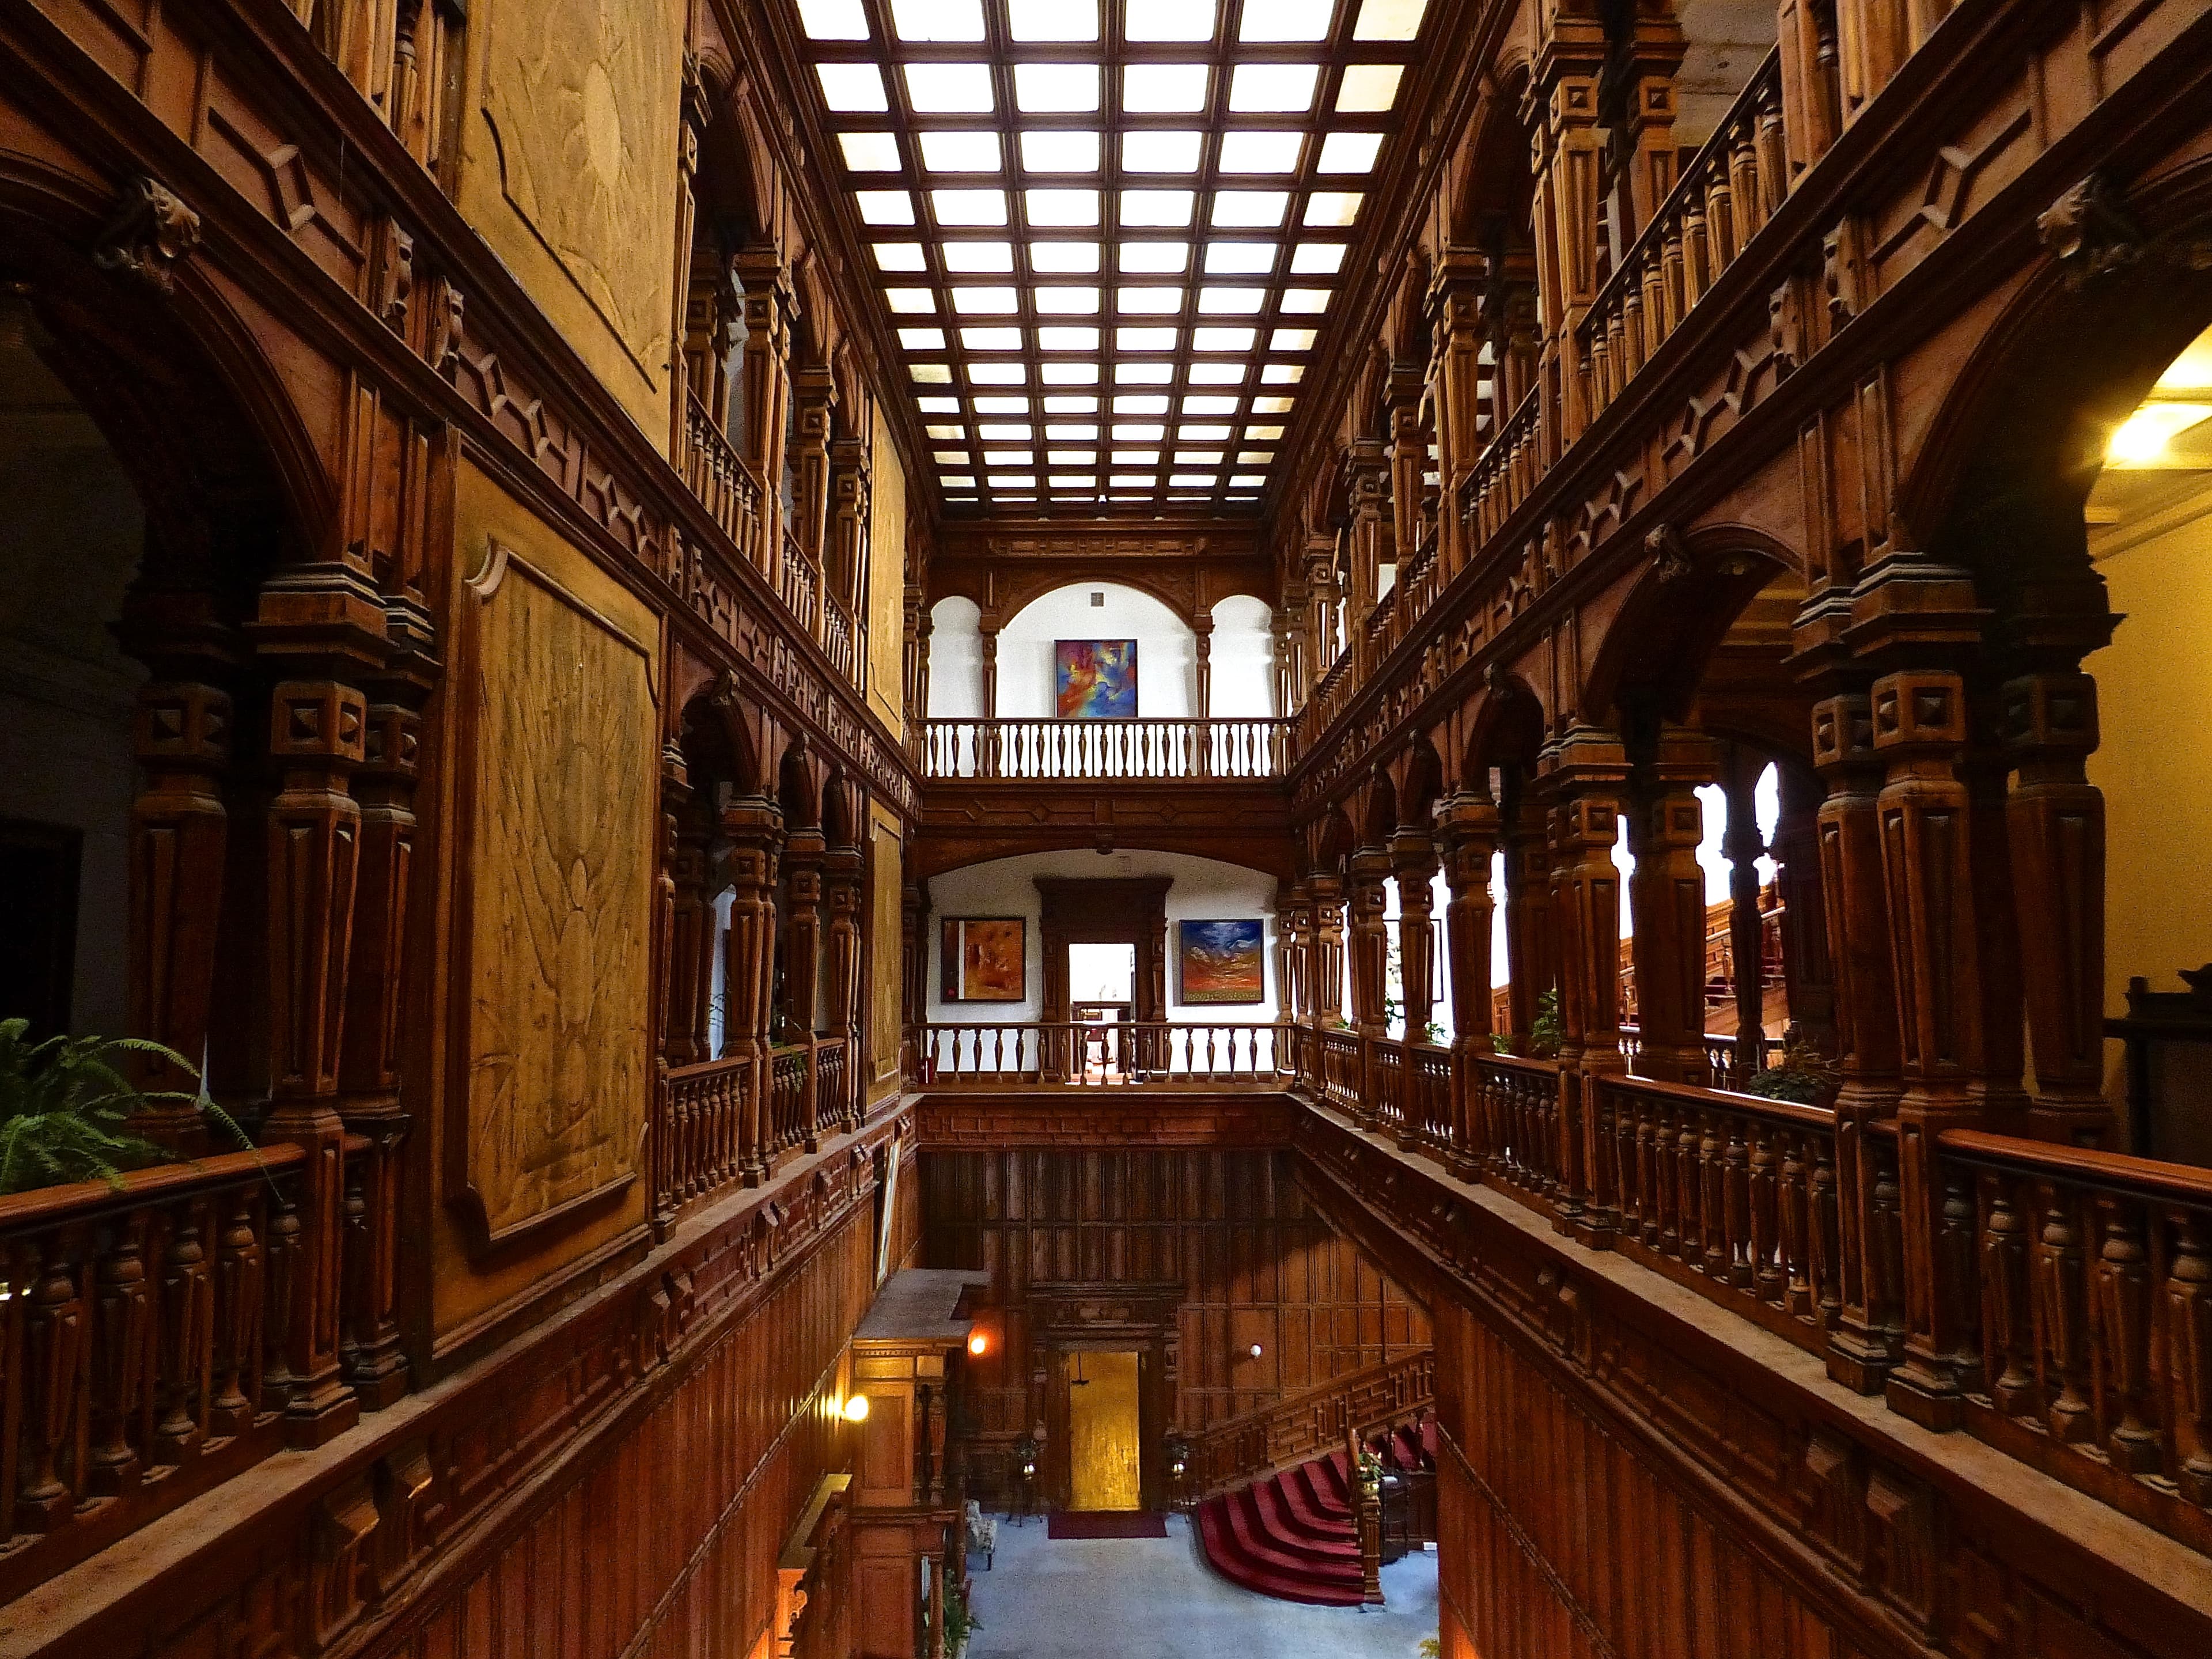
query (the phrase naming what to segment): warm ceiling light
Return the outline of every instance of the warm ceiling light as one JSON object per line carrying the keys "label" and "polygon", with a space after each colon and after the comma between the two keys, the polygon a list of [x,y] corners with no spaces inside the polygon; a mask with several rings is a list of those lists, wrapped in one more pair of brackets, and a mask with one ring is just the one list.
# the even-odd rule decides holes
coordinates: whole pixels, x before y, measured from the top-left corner
{"label": "warm ceiling light", "polygon": [[848,1397],[843,1406],[842,1414],[848,1422],[857,1424],[865,1422],[869,1415],[869,1399],[865,1394],[856,1394]]}
{"label": "warm ceiling light", "polygon": [[1221,148],[1220,169],[1224,173],[1275,173],[1296,171],[1304,135],[1295,131],[1241,131],[1224,134]]}
{"label": "warm ceiling light", "polygon": [[839,112],[881,112],[888,109],[888,99],[879,71],[873,64],[817,64],[816,67],[828,109]]}
{"label": "warm ceiling light", "polygon": [[903,68],[910,101],[915,112],[932,113],[971,113],[992,112],[995,107],[989,66],[982,64],[908,64]]}
{"label": "warm ceiling light", "polygon": [[2118,466],[2148,465],[2163,458],[2174,437],[2212,417],[2212,404],[2176,402],[2146,403],[2112,432],[2107,444],[2107,461]]}
{"label": "warm ceiling light", "polygon": [[1293,112],[1307,111],[1312,106],[1319,70],[1316,64],[1238,64],[1232,72],[1229,106],[1232,111],[1243,112]]}
{"label": "warm ceiling light", "polygon": [[1096,0],[1007,0],[1010,37],[1017,41],[1072,41],[1097,40],[1099,34],[1098,11]]}
{"label": "warm ceiling light", "polygon": [[935,216],[941,224],[954,226],[1000,226],[1007,223],[1006,193],[998,190],[939,190],[931,191],[931,200]]}
{"label": "warm ceiling light", "polygon": [[865,191],[855,192],[854,199],[864,222],[876,225],[915,223],[915,209],[910,193],[902,191]]}
{"label": "warm ceiling light", "polygon": [[1262,4],[1248,0],[1241,21],[1239,38],[1247,41],[1317,41],[1328,38],[1335,0],[1263,0]]}
{"label": "warm ceiling light", "polygon": [[886,132],[846,132],[838,136],[848,168],[855,172],[896,172],[902,167],[895,135]]}
{"label": "warm ceiling light", "polygon": [[1100,100],[1100,74],[1097,65],[1078,64],[1022,64],[1013,66],[1016,105],[1022,111],[1030,112],[1075,112],[1097,110]]}
{"label": "warm ceiling light", "polygon": [[1003,166],[999,135],[986,131],[939,131],[918,134],[918,142],[924,167],[931,172],[995,173]]}
{"label": "warm ceiling light", "polygon": [[932,313],[936,308],[934,293],[927,289],[901,288],[886,289],[885,295],[890,310],[896,313]]}
{"label": "warm ceiling light", "polygon": [[1012,244],[1004,241],[959,241],[943,244],[941,255],[947,270],[958,273],[1007,272],[1013,269]]}
{"label": "warm ceiling light", "polygon": [[1207,65],[1141,64],[1125,66],[1122,102],[1125,112],[1187,112],[1202,110],[1206,106],[1210,72]]}
{"label": "warm ceiling light", "polygon": [[848,40],[869,39],[869,30],[860,0],[799,0],[799,7],[803,27],[810,39],[820,40]]}
{"label": "warm ceiling light", "polygon": [[912,272],[922,270],[927,267],[921,244],[912,242],[878,242],[872,245],[878,268],[887,272]]}
{"label": "warm ceiling light", "polygon": [[971,288],[956,288],[951,290],[956,312],[969,314],[1011,313],[1017,308],[1016,291],[1011,287],[975,287]]}
{"label": "warm ceiling light", "polygon": [[972,41],[984,39],[981,0],[890,0],[894,26],[901,40],[913,41]]}
{"label": "warm ceiling light", "polygon": [[1282,224],[1289,198],[1286,192],[1223,190],[1214,195],[1211,221],[1215,227],[1239,227],[1267,228]]}
{"label": "warm ceiling light", "polygon": [[1213,242],[1207,246],[1204,267],[1208,274],[1251,275],[1271,271],[1276,257],[1275,244],[1261,242]]}
{"label": "warm ceiling light", "polygon": [[1373,168],[1382,138],[1382,134],[1362,132],[1333,132],[1325,137],[1316,165],[1319,172],[1326,173],[1364,173]]}
{"label": "warm ceiling light", "polygon": [[1355,40],[1411,40],[1417,37],[1425,9],[1426,0],[1364,0],[1352,35]]}
{"label": "warm ceiling light", "polygon": [[1385,112],[1392,107],[1402,74],[1402,66],[1396,64],[1355,64],[1345,68],[1335,104],[1336,112],[1346,113]]}
{"label": "warm ceiling light", "polygon": [[1307,226],[1349,226],[1355,220],[1364,199],[1362,192],[1316,192],[1309,198],[1304,222]]}
{"label": "warm ceiling light", "polygon": [[1345,245],[1339,243],[1301,242],[1294,248],[1291,269],[1296,274],[1334,274],[1340,270],[1346,250]]}

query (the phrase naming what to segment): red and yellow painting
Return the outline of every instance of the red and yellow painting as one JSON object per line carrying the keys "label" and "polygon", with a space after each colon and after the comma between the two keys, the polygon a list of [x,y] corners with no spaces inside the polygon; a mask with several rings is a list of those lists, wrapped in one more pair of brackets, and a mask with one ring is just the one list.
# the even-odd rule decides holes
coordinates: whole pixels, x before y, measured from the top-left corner
{"label": "red and yellow painting", "polygon": [[940,949],[943,1001],[1019,1003],[1025,996],[1025,920],[1016,918],[947,918],[943,921]]}
{"label": "red and yellow painting", "polygon": [[1137,641],[1132,640],[1055,641],[1055,685],[1057,714],[1060,719],[1134,719],[1137,715]]}

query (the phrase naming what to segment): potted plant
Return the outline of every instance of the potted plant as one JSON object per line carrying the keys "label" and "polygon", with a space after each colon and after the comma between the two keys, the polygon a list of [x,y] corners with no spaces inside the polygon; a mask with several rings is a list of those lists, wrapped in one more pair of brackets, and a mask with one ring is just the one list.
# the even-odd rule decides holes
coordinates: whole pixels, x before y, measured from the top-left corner
{"label": "potted plant", "polygon": [[1785,1036],[1784,1052],[1778,1063],[1759,1073],[1744,1085],[1743,1092],[1761,1097],[1804,1104],[1825,1104],[1832,1102],[1840,1083],[1839,1074],[1829,1059],[1795,1030]]}
{"label": "potted plant", "polygon": [[1544,992],[1539,1000],[1538,1013],[1528,1034],[1528,1051],[1532,1058],[1557,1059],[1564,1037],[1559,990],[1556,987]]}
{"label": "potted plant", "polygon": [[174,1161],[173,1154],[130,1129],[131,1120],[149,1106],[158,1103],[195,1103],[205,1116],[243,1149],[252,1143],[223,1109],[195,1091],[140,1091],[120,1070],[121,1055],[159,1057],[197,1085],[198,1073],[185,1058],[161,1043],[144,1039],[56,1036],[34,1043],[29,1042],[27,1019],[0,1020],[0,1195],[95,1179],[119,1188],[125,1170]]}
{"label": "potted plant", "polygon": [[965,1589],[947,1575],[940,1579],[940,1620],[945,1652],[949,1659],[961,1659],[972,1632],[981,1628],[981,1621],[975,1618],[969,1607]]}

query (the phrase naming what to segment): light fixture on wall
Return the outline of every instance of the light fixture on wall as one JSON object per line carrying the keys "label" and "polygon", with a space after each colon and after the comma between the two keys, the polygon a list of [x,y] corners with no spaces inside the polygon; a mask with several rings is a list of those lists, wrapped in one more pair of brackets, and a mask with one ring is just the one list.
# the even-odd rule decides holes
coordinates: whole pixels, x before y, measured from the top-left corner
{"label": "light fixture on wall", "polygon": [[1257,1342],[1253,1342],[1249,1347],[1249,1354],[1252,1358],[1257,1359],[1262,1357],[1263,1351],[1262,1345]]}
{"label": "light fixture on wall", "polygon": [[988,1352],[989,1346],[988,1334],[979,1328],[972,1332],[967,1341],[967,1351],[971,1357],[981,1358]]}
{"label": "light fixture on wall", "polygon": [[856,1425],[866,1421],[869,1416],[870,1407],[868,1397],[863,1394],[856,1394],[848,1397],[842,1407],[842,1414],[847,1421]]}

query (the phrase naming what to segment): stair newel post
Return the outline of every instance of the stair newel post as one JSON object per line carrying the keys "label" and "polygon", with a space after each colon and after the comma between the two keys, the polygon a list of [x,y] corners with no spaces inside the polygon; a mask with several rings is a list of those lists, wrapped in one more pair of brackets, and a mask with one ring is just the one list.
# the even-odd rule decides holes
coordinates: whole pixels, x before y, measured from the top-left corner
{"label": "stair newel post", "polygon": [[1351,1484],[1356,1497],[1356,1516],[1363,1601],[1381,1606],[1384,1599],[1380,1582],[1382,1548],[1382,1515],[1379,1459],[1370,1461],[1356,1428],[1347,1426],[1346,1446]]}

